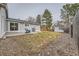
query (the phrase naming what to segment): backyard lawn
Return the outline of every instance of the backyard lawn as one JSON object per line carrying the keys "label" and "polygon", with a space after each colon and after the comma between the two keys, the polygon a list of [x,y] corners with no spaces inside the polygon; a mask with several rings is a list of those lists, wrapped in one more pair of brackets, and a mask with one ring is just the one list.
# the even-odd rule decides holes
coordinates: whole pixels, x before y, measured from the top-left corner
{"label": "backyard lawn", "polygon": [[[41,47],[43,47],[43,45],[46,45],[47,43],[52,42],[57,39],[56,38],[58,38],[58,36],[60,36],[61,33],[57,33],[57,32],[40,32],[40,33],[35,33],[35,34],[25,34],[26,35],[14,36],[14,37],[7,37],[7,39],[3,41],[3,43],[0,42],[0,47],[5,48],[9,50],[6,50],[6,51],[11,51],[11,48],[12,50],[16,50],[16,52],[15,53],[19,51],[20,51],[20,53],[17,53],[17,56],[19,54],[21,55],[22,52],[22,54],[26,52],[27,54],[34,54],[34,53],[39,53],[41,51]],[[6,47],[4,47],[5,45]],[[25,51],[25,52],[22,51]],[[9,52],[7,53],[8,54]],[[12,46],[10,47],[10,46]],[[5,51],[3,50],[3,51]],[[5,41],[5,42],[4,41]],[[13,42],[12,42],[13,41]],[[7,42],[7,43],[6,42]],[[16,47],[17,46],[17,47]],[[22,49],[21,48],[22,48]],[[1,49],[0,50],[1,50]],[[21,50],[21,51],[20,51]],[[5,52],[4,53],[5,53]],[[11,52],[12,53],[12,52]]]}

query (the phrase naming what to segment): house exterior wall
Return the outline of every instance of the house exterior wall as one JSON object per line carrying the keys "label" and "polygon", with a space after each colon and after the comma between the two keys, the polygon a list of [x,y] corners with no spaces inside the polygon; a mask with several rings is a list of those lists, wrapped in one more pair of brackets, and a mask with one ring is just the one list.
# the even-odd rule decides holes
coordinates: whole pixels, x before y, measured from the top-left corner
{"label": "house exterior wall", "polygon": [[25,33],[25,23],[15,22],[18,23],[18,30],[14,31],[11,31],[10,28],[10,23],[14,21],[7,21],[8,25],[8,27],[6,28],[8,28],[7,32],[21,32]]}
{"label": "house exterior wall", "polygon": [[35,30],[35,32],[40,32],[40,25],[30,25],[25,27],[27,28],[26,29],[30,30],[31,33],[33,33],[32,28],[36,29]]}
{"label": "house exterior wall", "polygon": [[40,26],[36,26],[36,32],[40,32]]}
{"label": "house exterior wall", "polygon": [[6,32],[6,22],[5,19],[6,21],[6,16],[5,9],[4,8],[0,8],[0,38],[2,38]]}
{"label": "house exterior wall", "polygon": [[18,25],[19,29],[19,32],[24,32],[25,34],[25,24],[23,23],[18,23],[19,27]]}
{"label": "house exterior wall", "polygon": [[55,27],[54,31],[57,32],[63,32],[65,31],[59,28],[60,27]]}

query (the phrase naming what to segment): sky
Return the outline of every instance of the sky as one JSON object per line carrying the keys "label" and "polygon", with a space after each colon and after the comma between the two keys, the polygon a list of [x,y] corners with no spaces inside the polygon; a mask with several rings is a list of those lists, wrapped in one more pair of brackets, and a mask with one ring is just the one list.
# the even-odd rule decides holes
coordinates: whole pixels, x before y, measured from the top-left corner
{"label": "sky", "polygon": [[8,9],[9,17],[12,18],[25,20],[26,19],[30,16],[36,18],[36,17],[38,14],[43,15],[43,14],[45,10],[46,9],[47,9],[51,12],[53,17],[53,21],[61,20],[60,15],[61,11],[60,10],[64,4],[60,3],[9,3],[8,5]]}

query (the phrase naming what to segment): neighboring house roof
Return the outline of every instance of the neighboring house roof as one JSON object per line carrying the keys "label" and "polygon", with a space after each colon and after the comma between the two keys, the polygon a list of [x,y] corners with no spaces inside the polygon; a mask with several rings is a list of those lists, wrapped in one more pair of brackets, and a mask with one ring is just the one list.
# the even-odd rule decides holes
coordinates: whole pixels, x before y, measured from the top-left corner
{"label": "neighboring house roof", "polygon": [[26,21],[26,26],[30,25],[28,24],[33,25],[41,25],[36,22],[32,22]]}
{"label": "neighboring house roof", "polygon": [[36,22],[33,22],[31,23],[28,24],[35,25],[40,25]]}
{"label": "neighboring house roof", "polygon": [[26,23],[26,21],[24,20],[16,19],[12,18],[9,18],[5,20],[8,21],[20,22]]}

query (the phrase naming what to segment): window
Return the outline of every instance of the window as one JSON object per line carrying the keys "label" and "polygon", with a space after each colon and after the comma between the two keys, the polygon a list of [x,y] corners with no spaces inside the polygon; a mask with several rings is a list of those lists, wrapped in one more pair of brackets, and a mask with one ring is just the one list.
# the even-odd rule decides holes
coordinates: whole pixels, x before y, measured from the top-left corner
{"label": "window", "polygon": [[18,23],[13,22],[15,23],[10,23],[10,30],[13,31],[18,30]]}

